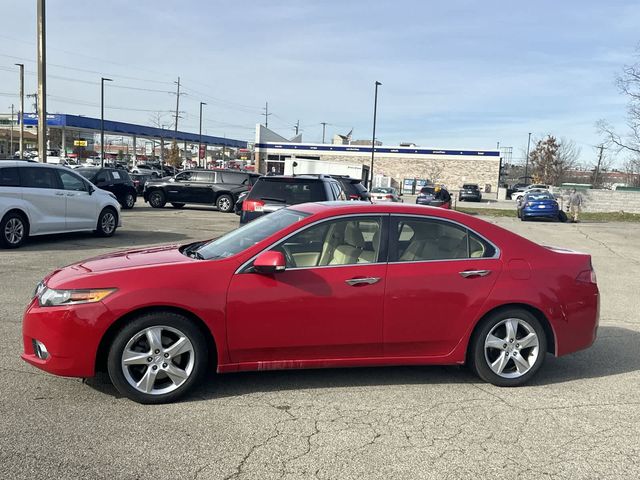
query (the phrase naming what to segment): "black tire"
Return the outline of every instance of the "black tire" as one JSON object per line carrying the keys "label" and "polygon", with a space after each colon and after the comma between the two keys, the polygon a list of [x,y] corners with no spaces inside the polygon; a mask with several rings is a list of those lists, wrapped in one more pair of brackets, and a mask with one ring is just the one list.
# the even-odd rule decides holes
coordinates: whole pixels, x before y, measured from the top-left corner
{"label": "black tire", "polygon": [[559,221],[564,223],[568,221],[568,217],[565,211],[560,210],[558,214],[558,219]]}
{"label": "black tire", "polygon": [[123,209],[133,209],[136,201],[136,194],[129,192],[125,195],[124,200],[121,204]]}
{"label": "black tire", "polygon": [[458,200],[460,202],[464,201],[463,198],[459,197]]}
{"label": "black tire", "polygon": [[29,225],[25,216],[18,212],[9,212],[4,217],[0,223],[0,245],[4,248],[10,249],[13,248],[17,248],[24,244],[24,243],[28,237],[29,229]]}
{"label": "black tire", "polygon": [[164,192],[161,190],[154,190],[149,193],[148,200],[150,205],[154,208],[163,208],[166,204],[166,198]]}
{"label": "black tire", "polygon": [[172,207],[176,209],[180,209],[184,207],[185,205],[185,203],[171,203]]}
{"label": "black tire", "polygon": [[[127,323],[116,335],[109,348],[107,362],[108,374],[115,388],[124,396],[136,402],[144,404],[158,404],[176,401],[199,383],[208,366],[208,347],[203,335],[196,325],[190,320],[182,315],[171,312],[151,312],[140,316]],[[174,357],[165,358],[171,348],[180,337],[186,338],[189,350]],[[125,366],[122,357],[128,344],[128,351],[141,353],[140,364]],[[161,343],[160,348],[153,350],[144,332],[151,328],[160,333]],[[137,388],[132,384],[142,380],[153,372],[157,372],[150,383],[150,392],[145,392],[141,385]],[[171,368],[176,368],[185,376],[170,376]],[[178,386],[173,378],[181,382]]]}
{"label": "black tire", "polygon": [[114,235],[117,229],[118,219],[118,215],[115,209],[111,207],[105,207],[101,212],[98,218],[97,224],[95,232],[98,236],[105,237],[110,237]]}
{"label": "black tire", "polygon": [[522,216],[522,213],[520,217],[521,221],[525,222],[523,221],[527,221],[527,218],[523,215]]}
{"label": "black tire", "polygon": [[[471,340],[470,359],[474,370],[481,379],[494,385],[504,387],[512,387],[521,385],[529,381],[541,367],[544,362],[547,349],[547,340],[545,331],[540,322],[534,315],[523,309],[514,308],[498,311],[483,320],[476,328]],[[534,333],[538,344],[534,347],[524,347],[519,344],[517,340],[524,340],[530,333]],[[502,357],[506,358],[502,375],[495,372],[491,366],[491,362],[498,362]],[[485,341],[489,341],[490,333],[502,343],[495,348],[491,347],[485,349]],[[516,335],[511,338],[506,324],[516,319]],[[521,363],[522,373],[517,366],[516,358],[520,361],[530,365],[526,371]],[[496,368],[500,367],[499,363]]]}
{"label": "black tire", "polygon": [[232,196],[228,194],[222,194],[217,198],[216,202],[216,206],[220,212],[227,213],[233,211],[234,206],[234,202]]}

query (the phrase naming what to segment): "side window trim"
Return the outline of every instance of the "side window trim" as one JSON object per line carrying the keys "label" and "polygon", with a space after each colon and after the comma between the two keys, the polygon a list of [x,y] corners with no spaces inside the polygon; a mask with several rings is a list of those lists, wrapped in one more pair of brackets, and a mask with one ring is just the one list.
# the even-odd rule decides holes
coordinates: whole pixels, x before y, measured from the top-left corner
{"label": "side window trim", "polygon": [[381,233],[378,261],[369,263],[359,263],[348,265],[330,265],[306,267],[291,267],[286,270],[294,270],[324,268],[330,268],[350,266],[368,266],[388,263],[389,255],[389,238],[390,214],[382,213],[370,213],[366,214],[347,214],[318,220],[302,227],[298,229],[279,240],[266,247],[246,261],[236,270],[235,274],[253,273],[251,269],[253,262],[257,256],[264,252],[274,249],[292,237],[308,229],[327,222],[339,220],[347,220],[351,218],[372,217],[379,217],[381,221],[382,235]]}
{"label": "side window trim", "polygon": [[[389,264],[425,263],[429,262],[442,262],[497,259],[501,257],[501,251],[498,246],[476,231],[461,223],[445,218],[412,214],[390,214],[390,224],[388,230],[388,254]],[[409,261],[391,260],[399,257],[398,252],[398,237],[391,235],[391,231],[396,229],[400,221],[404,218],[411,218],[415,219],[437,221],[447,223],[463,229],[467,232],[467,258],[436,259],[430,260],[413,260]],[[493,256],[488,257],[470,257],[470,238],[471,234],[476,236],[493,247],[495,251]]]}

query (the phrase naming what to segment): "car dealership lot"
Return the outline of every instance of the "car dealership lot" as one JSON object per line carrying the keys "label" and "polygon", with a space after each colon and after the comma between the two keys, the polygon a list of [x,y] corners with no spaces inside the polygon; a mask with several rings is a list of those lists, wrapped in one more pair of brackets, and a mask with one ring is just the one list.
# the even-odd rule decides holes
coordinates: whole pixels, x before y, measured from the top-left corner
{"label": "car dealership lot", "polygon": [[157,406],[141,406],[118,396],[106,378],[90,379],[85,386],[80,380],[54,377],[21,362],[21,316],[36,283],[52,269],[97,254],[146,244],[179,243],[216,236],[238,225],[238,216],[203,207],[151,209],[140,202],[132,211],[123,211],[124,225],[113,238],[103,239],[84,234],[32,239],[21,250],[0,252],[2,279],[0,294],[0,345],[4,356],[0,385],[0,477],[7,478],[320,478],[482,478],[504,476],[527,478],[586,478],[640,477],[640,398],[639,311],[640,224],[567,224],[540,222],[523,223],[514,217],[489,219],[540,243],[569,247],[592,254],[602,296],[600,337],[591,349],[559,359],[551,358],[528,386],[503,390],[483,382],[461,367],[414,367],[337,370],[263,372],[224,375],[212,379],[181,403]]}

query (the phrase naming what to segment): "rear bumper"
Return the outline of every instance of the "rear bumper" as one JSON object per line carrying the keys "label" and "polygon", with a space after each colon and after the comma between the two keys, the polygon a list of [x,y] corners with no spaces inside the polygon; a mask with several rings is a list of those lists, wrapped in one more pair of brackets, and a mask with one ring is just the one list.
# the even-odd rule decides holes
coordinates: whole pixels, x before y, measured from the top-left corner
{"label": "rear bumper", "polygon": [[521,215],[528,218],[540,217],[553,218],[557,218],[559,214],[559,208],[553,209],[538,209],[534,210],[528,209],[524,209],[521,211]]}
{"label": "rear bumper", "polygon": [[478,194],[464,193],[460,193],[458,197],[462,200],[466,200],[481,201],[482,197],[482,196]]}

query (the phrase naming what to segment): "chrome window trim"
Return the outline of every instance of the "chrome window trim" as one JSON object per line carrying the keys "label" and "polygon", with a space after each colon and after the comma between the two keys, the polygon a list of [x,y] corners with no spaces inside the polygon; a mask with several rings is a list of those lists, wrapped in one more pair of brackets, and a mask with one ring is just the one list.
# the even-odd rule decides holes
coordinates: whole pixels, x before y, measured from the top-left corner
{"label": "chrome window trim", "polygon": [[418,218],[424,220],[436,220],[448,223],[450,223],[463,228],[473,233],[496,249],[494,255],[490,257],[476,257],[462,258],[440,259],[429,260],[407,261],[398,261],[388,262],[388,264],[398,264],[417,263],[451,261],[465,261],[476,260],[499,259],[501,255],[501,251],[500,248],[487,238],[468,226],[454,220],[444,218],[435,216],[430,216],[415,214],[405,214],[391,213],[391,219],[396,218],[405,217]]}
{"label": "chrome window trim", "polygon": [[[328,221],[338,220],[346,218],[379,216],[381,218],[391,215],[388,213],[359,213],[357,214],[344,214],[321,219],[320,219],[292,232],[283,238],[269,245],[246,261],[241,266],[237,268],[233,275],[247,272],[242,272],[249,264],[253,262],[258,255],[273,248],[293,236],[304,231],[309,228]],[[351,266],[367,266],[385,264],[389,262],[373,262],[369,263],[362,263],[339,265],[331,265],[307,267],[297,267],[287,268],[285,271],[314,269],[319,268],[330,268]]]}

